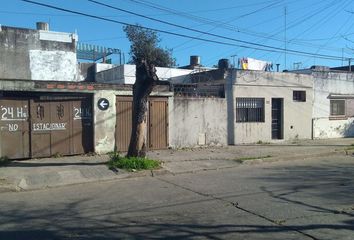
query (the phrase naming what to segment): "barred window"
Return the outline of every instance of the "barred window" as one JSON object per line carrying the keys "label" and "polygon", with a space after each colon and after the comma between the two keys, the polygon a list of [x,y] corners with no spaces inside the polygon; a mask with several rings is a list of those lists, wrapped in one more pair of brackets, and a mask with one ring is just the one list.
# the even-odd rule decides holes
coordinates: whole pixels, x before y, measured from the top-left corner
{"label": "barred window", "polygon": [[236,122],[264,122],[264,98],[236,98]]}
{"label": "barred window", "polygon": [[345,100],[330,100],[330,115],[333,116],[344,116],[345,114]]}
{"label": "barred window", "polygon": [[306,91],[293,91],[293,101],[300,102],[306,102]]}

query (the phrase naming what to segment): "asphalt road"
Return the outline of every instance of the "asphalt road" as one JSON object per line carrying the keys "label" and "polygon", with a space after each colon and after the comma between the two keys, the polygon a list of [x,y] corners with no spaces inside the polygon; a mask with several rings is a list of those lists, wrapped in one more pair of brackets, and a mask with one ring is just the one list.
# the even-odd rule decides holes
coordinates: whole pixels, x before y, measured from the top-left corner
{"label": "asphalt road", "polygon": [[354,156],[337,156],[328,158],[270,163],[220,170],[170,176],[147,177],[106,182],[77,185],[36,191],[0,194],[0,239],[8,240],[13,239],[148,239],[305,239],[354,239]]}

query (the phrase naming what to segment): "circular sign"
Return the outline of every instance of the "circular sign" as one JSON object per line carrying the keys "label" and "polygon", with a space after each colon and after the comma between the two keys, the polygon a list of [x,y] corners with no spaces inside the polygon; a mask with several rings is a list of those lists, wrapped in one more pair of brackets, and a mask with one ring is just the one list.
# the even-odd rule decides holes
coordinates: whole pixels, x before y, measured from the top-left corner
{"label": "circular sign", "polygon": [[101,110],[107,110],[109,106],[109,101],[105,98],[100,98],[97,103],[98,108]]}

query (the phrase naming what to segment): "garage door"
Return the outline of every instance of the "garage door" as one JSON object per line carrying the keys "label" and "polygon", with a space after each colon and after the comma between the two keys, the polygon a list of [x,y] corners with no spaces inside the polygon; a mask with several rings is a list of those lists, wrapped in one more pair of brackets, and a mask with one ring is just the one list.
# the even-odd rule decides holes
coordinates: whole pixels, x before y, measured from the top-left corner
{"label": "garage door", "polygon": [[60,155],[71,155],[80,154],[92,151],[92,111],[90,101],[87,99],[83,99],[79,100],[31,100],[31,147],[32,157],[46,157]]}
{"label": "garage door", "polygon": [[0,156],[5,156],[11,159],[30,158],[29,137],[29,100],[13,99],[0,99],[1,118],[0,119],[0,141],[1,145],[0,150]]}

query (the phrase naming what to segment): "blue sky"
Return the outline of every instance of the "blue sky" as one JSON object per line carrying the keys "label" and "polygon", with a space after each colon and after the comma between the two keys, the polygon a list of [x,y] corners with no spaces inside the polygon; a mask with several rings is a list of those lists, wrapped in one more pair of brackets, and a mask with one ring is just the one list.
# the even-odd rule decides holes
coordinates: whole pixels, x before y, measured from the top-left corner
{"label": "blue sky", "polygon": [[[163,33],[159,33],[162,47],[171,48],[179,66],[188,65],[190,55],[199,55],[204,66],[213,66],[222,58],[229,58],[231,63],[239,57],[249,57],[281,64],[279,69],[288,69],[309,67],[313,65],[340,66],[344,60],[344,64],[348,64],[347,58],[353,57],[354,47],[354,0],[253,0],[243,1],[225,0],[221,1],[201,0],[170,0],[166,1],[150,0],[97,0],[97,1],[153,18],[185,27],[196,31],[188,30],[165,24],[95,4],[86,0],[32,0],[39,2],[131,24],[137,23],[143,26],[178,34],[200,38],[207,41],[195,40]],[[129,43],[122,29],[122,25],[68,13],[35,5],[18,0],[1,0],[0,25],[28,28],[35,28],[35,23],[39,21],[49,22],[51,30],[56,31],[73,32],[77,31],[80,42],[121,49],[129,59]],[[332,57],[323,60],[323,55]]]}

